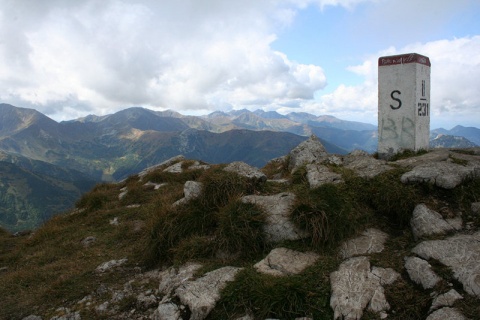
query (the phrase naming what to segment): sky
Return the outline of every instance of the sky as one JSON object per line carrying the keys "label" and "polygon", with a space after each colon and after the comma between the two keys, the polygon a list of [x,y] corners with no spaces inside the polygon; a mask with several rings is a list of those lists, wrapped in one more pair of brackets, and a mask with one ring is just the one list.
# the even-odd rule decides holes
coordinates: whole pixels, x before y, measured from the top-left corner
{"label": "sky", "polygon": [[240,109],[274,111],[284,114],[291,112],[306,112],[318,115],[330,115],[343,119],[377,124],[378,102],[378,57],[413,52],[430,57],[431,63],[431,129],[441,127],[450,129],[456,125],[480,127],[480,0],[165,0],[0,0],[0,102],[37,110],[57,121],[70,120],[90,114],[101,115],[110,114],[129,107],[139,106],[155,110],[174,110],[183,114],[202,115],[215,111],[227,111]]}

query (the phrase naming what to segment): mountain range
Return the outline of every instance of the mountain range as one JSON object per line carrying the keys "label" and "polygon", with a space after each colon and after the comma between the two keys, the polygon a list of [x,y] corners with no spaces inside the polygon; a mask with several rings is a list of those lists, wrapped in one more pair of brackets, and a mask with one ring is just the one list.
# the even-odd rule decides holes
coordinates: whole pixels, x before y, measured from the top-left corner
{"label": "mountain range", "polygon": [[[51,216],[72,206],[79,195],[100,181],[119,181],[148,167],[180,154],[188,158],[200,160],[210,163],[224,163],[236,161],[243,161],[253,166],[262,167],[270,160],[285,154],[312,134],[318,136],[329,153],[345,154],[355,149],[362,149],[372,153],[376,151],[377,139],[377,128],[371,124],[343,120],[330,116],[317,116],[307,113],[295,112],[284,115],[274,112],[239,110],[224,112],[217,111],[204,116],[186,116],[171,110],[157,111],[136,107],[126,109],[113,114],[102,116],[91,115],[70,121],[57,122],[35,110],[0,103],[0,163],[2,168],[0,190],[0,225],[10,230],[20,230],[34,227]],[[451,130],[437,129],[432,131],[432,142],[436,139],[437,145],[445,147],[460,146],[470,143],[480,144],[480,129],[457,126]],[[463,137],[453,139],[451,135]]]}

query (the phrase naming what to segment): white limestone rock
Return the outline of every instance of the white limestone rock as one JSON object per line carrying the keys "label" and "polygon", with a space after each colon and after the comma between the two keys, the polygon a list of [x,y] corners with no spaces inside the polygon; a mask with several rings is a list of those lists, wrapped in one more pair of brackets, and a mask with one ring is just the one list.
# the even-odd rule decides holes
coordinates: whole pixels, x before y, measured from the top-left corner
{"label": "white limestone rock", "polygon": [[432,269],[430,264],[426,261],[417,257],[405,257],[405,267],[408,274],[410,278],[416,283],[421,285],[425,289],[430,289],[434,287],[441,279]]}
{"label": "white limestone rock", "polygon": [[95,271],[98,273],[104,273],[108,271],[110,271],[123,265],[129,260],[125,258],[122,259],[116,260],[111,260],[107,262],[103,263],[97,267]]}
{"label": "white limestone rock", "polygon": [[285,240],[297,240],[308,237],[308,233],[296,227],[290,219],[291,209],[295,200],[295,195],[289,192],[285,192],[269,196],[263,196],[251,195],[242,197],[242,202],[256,204],[266,213],[266,222],[264,226],[264,230],[266,234],[267,241],[272,242],[279,242]]}
{"label": "white limestone rock", "polygon": [[302,166],[314,163],[319,164],[328,156],[328,154],[325,148],[316,136],[312,135],[309,139],[303,142],[296,147],[290,151],[289,156],[290,161],[289,164],[289,168],[292,172],[296,170]]}
{"label": "white limestone rock", "polygon": [[449,231],[455,230],[460,225],[452,219],[453,225],[448,222],[438,213],[430,209],[424,204],[420,204],[415,207],[410,223],[415,240],[424,236],[439,234],[444,234]]}
{"label": "white limestone rock", "polygon": [[162,187],[167,185],[167,183],[156,183],[149,181],[148,182],[144,184],[144,186],[149,187],[149,186],[153,186],[155,191],[156,190],[157,190]]}
{"label": "white limestone rock", "polygon": [[243,162],[237,161],[238,162],[233,162],[228,165],[224,169],[224,171],[230,172],[234,172],[241,176],[246,177],[244,178],[250,179],[261,182],[265,182],[267,179],[266,175],[257,168],[249,165]]}
{"label": "white limestone rock", "polygon": [[233,281],[236,275],[243,268],[229,267],[224,267],[207,273],[202,277],[193,281],[186,281],[175,290],[175,294],[180,300],[183,305],[188,305],[191,312],[190,320],[204,320],[210,312],[215,306],[216,302],[220,299],[220,292],[227,284],[227,282]]}
{"label": "white limestone rock", "polygon": [[163,172],[174,173],[181,173],[183,172],[183,168],[182,167],[183,161],[181,161],[179,162],[174,164],[170,166],[163,170]]}
{"label": "white limestone rock", "polygon": [[388,238],[387,234],[377,229],[369,228],[363,232],[361,236],[347,241],[343,243],[340,248],[340,253],[343,259],[344,259],[359,255],[366,255],[366,254],[382,252],[384,248],[384,244]]}
{"label": "white limestone rock", "polygon": [[184,185],[184,198],[181,199],[177,201],[172,206],[176,206],[184,204],[191,200],[192,200],[200,196],[203,190],[203,185],[201,182],[193,181],[186,181]]}
{"label": "white limestone rock", "polygon": [[447,292],[443,294],[438,295],[433,301],[431,306],[430,311],[435,310],[441,307],[448,307],[453,306],[454,303],[458,300],[463,299],[463,297],[454,289],[452,289]]}
{"label": "white limestone rock", "polygon": [[367,306],[371,310],[378,313],[384,312],[390,308],[385,296],[383,285],[390,284],[394,282],[400,275],[392,269],[376,268],[371,270],[370,263],[367,257],[360,256],[348,259],[342,263],[337,271],[331,273],[330,277],[332,292],[330,300],[330,305],[334,311],[334,319],[355,320],[361,318],[364,310]]}
{"label": "white limestone rock", "polygon": [[466,178],[475,176],[475,166],[465,166],[445,161],[443,162],[429,162],[417,166],[412,170],[402,175],[401,178],[402,183],[415,183],[420,182],[429,183],[445,189],[452,189],[462,183]]}
{"label": "white limestone rock", "polygon": [[314,264],[318,260],[319,256],[318,254],[311,252],[305,253],[285,248],[275,248],[262,260],[254,265],[254,268],[260,273],[278,276],[285,276],[298,274],[308,267]]}
{"label": "white limestone rock", "polygon": [[360,150],[355,150],[344,158],[343,163],[344,167],[352,170],[356,173],[361,177],[368,178],[372,178],[380,174],[394,168],[390,167],[385,160],[376,159],[371,155],[364,151]]}
{"label": "white limestone rock", "polygon": [[329,168],[323,165],[313,164],[309,164],[306,166],[307,172],[307,179],[311,188],[313,189],[327,183],[339,183],[343,181],[341,175],[335,172],[331,172]]}
{"label": "white limestone rock", "polygon": [[203,265],[196,263],[188,263],[178,268],[179,269],[172,267],[164,271],[159,274],[160,280],[159,288],[159,292],[165,295],[169,295],[178,287],[186,281],[190,281],[194,279],[194,275]]}
{"label": "white limestone rock", "polygon": [[430,314],[426,319],[427,320],[467,320],[457,309],[453,308],[446,307],[441,309],[440,309]]}
{"label": "white limestone rock", "polygon": [[436,240],[424,241],[411,250],[412,252],[425,259],[435,259],[441,263],[451,268],[454,277],[461,282],[465,291],[480,298],[480,230],[473,234],[461,234],[449,237],[443,240]]}
{"label": "white limestone rock", "polygon": [[169,301],[164,301],[166,302],[161,302],[158,307],[154,312],[152,316],[152,320],[180,320],[182,319],[181,314],[181,310],[179,306],[174,303]]}
{"label": "white limestone rock", "polygon": [[166,167],[170,166],[175,163],[181,161],[185,160],[185,157],[182,155],[178,155],[176,156],[171,158],[161,163],[147,168],[140,172],[138,175],[141,181],[147,174],[148,174],[162,167]]}

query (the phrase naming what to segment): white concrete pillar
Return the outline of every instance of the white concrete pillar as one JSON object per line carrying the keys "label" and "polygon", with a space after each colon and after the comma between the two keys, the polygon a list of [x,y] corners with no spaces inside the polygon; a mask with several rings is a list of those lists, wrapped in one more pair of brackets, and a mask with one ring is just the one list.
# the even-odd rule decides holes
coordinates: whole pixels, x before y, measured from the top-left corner
{"label": "white concrete pillar", "polygon": [[404,150],[418,151],[423,149],[427,150],[429,146],[430,120],[430,58],[414,53],[392,56],[380,57],[378,61],[378,153],[380,158],[388,158],[395,154]]}

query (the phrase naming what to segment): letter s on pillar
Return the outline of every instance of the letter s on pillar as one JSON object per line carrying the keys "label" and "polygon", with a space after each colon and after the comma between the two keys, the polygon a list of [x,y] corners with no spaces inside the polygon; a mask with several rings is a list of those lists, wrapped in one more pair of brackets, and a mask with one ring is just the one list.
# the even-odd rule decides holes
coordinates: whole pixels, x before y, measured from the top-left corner
{"label": "letter s on pillar", "polygon": [[395,91],[392,91],[390,96],[391,96],[392,99],[398,102],[398,106],[394,106],[390,104],[391,109],[395,110],[399,109],[402,105],[402,104],[401,100],[397,97],[394,96],[394,94],[396,94],[400,95],[402,93],[398,90],[393,90]]}

